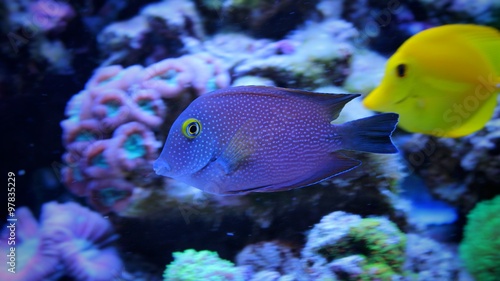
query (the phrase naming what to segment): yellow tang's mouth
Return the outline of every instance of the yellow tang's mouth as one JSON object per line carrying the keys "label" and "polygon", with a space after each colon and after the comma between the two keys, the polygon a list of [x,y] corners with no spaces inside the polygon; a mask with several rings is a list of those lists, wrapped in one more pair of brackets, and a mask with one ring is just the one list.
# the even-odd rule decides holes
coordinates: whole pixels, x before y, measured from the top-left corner
{"label": "yellow tang's mouth", "polygon": [[405,93],[407,94],[401,97],[400,95],[394,96],[394,90],[389,90],[381,84],[366,96],[362,103],[367,108],[374,111],[387,112],[396,112],[396,107],[410,98],[410,93]]}
{"label": "yellow tang's mouth", "polygon": [[383,91],[381,86],[380,86],[376,88],[366,96],[362,103],[367,108],[371,110],[378,111],[383,111],[385,106],[386,105],[387,105],[389,101],[384,98],[384,91]]}

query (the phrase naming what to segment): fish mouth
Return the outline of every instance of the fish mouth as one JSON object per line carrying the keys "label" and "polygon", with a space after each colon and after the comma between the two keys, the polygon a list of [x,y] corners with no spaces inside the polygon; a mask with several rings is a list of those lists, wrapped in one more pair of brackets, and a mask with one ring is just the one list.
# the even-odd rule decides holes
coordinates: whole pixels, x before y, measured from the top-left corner
{"label": "fish mouth", "polygon": [[171,168],[169,164],[165,161],[161,159],[157,159],[154,163],[153,165],[153,169],[157,175],[165,176],[169,177],[171,170]]}
{"label": "fish mouth", "polygon": [[403,98],[393,104],[400,104],[409,98],[410,96],[409,95],[404,97]]}

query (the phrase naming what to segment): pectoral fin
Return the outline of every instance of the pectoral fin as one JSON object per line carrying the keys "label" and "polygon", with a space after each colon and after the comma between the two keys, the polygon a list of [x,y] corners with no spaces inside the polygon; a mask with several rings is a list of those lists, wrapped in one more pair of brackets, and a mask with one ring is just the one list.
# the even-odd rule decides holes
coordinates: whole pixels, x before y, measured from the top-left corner
{"label": "pectoral fin", "polygon": [[233,173],[243,164],[249,161],[250,157],[254,154],[256,147],[257,143],[256,136],[256,130],[249,125],[250,122],[247,122],[244,126],[240,127],[240,128],[234,135],[220,156],[216,161],[222,168],[225,174],[229,175]]}

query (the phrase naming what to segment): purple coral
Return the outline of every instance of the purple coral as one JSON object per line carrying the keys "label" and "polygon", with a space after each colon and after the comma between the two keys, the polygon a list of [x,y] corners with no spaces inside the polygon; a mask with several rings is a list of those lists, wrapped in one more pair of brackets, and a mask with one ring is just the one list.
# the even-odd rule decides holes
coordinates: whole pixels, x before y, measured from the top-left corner
{"label": "purple coral", "polygon": [[229,86],[230,79],[225,67],[221,62],[210,55],[206,53],[196,53],[198,54],[187,55],[173,59],[165,59],[149,66],[145,70],[144,82],[141,83],[143,88],[156,90],[164,98],[169,98],[176,97],[193,88],[198,95]]}
{"label": "purple coral", "polygon": [[236,264],[239,266],[249,266],[256,272],[264,271],[269,272],[275,272],[281,274],[293,274],[297,268],[301,266],[299,260],[298,256],[293,253],[294,249],[285,244],[278,241],[270,241],[268,242],[262,242],[246,246],[236,257]]}
{"label": "purple coral", "polygon": [[101,124],[101,128],[107,131],[111,131],[132,119],[130,99],[129,99],[124,91],[117,89],[104,89],[97,94],[92,108],[92,115],[99,120]]}
{"label": "purple coral", "polygon": [[110,179],[101,179],[91,180],[86,186],[86,190],[88,198],[88,202],[97,210],[102,213],[107,213],[112,211],[119,212],[124,211],[131,201],[135,186],[131,183],[121,178],[112,178]]}
{"label": "purple coral", "polygon": [[132,99],[133,103],[132,112],[134,119],[152,128],[159,127],[163,123],[163,119],[166,114],[166,107],[161,99],[160,94],[156,91],[148,89],[142,89],[135,91],[132,95]]}
{"label": "purple coral", "polygon": [[125,124],[116,129],[111,140],[112,145],[111,145],[109,150],[110,158],[114,156],[123,170],[130,171],[138,167],[145,166],[156,158],[156,154],[159,144],[156,140],[154,135],[147,127],[140,123],[136,122],[132,122]]}
{"label": "purple coral", "polygon": [[[53,250],[43,245],[40,232],[40,226],[33,216],[29,209],[22,207],[17,210],[17,222],[13,223],[7,223],[7,226],[2,233],[0,247],[2,254],[0,259],[3,266],[7,265],[10,268],[14,267],[14,273],[5,269],[0,271],[0,280],[22,281],[33,280],[31,281],[43,280],[55,274],[58,269],[58,259]],[[12,230],[16,235],[15,244],[8,244],[8,240]],[[15,247],[15,251],[11,252],[9,247]],[[12,256],[16,259],[11,260]]]}
{"label": "purple coral", "polygon": [[[6,271],[0,272],[0,280],[25,281],[54,280],[63,274],[73,277],[76,281],[99,280],[111,280],[121,274],[122,263],[116,249],[110,245],[115,238],[114,231],[110,223],[98,214],[73,202],[61,204],[54,202],[48,202],[42,206],[40,224],[36,221],[29,209],[22,207],[17,210],[16,235],[16,274]],[[2,242],[0,246],[4,253],[10,252],[7,242],[10,230],[6,228],[2,235]],[[8,259],[9,255],[1,255]]]}
{"label": "purple coral", "polygon": [[[120,89],[126,91],[133,85],[140,82],[143,78],[143,67],[139,65],[135,65],[125,68],[119,65],[112,65],[96,69],[94,74],[89,80],[86,84],[86,89]],[[99,91],[94,91],[94,95],[99,95]]]}
{"label": "purple coral", "polygon": [[169,98],[176,97],[185,92],[190,85],[190,82],[194,79],[193,74],[188,66],[178,59],[166,59],[149,66],[145,69],[144,83],[143,81],[141,86],[147,89],[154,89],[164,98]]}
{"label": "purple coral", "polygon": [[116,238],[111,223],[107,220],[103,219],[99,214],[72,202],[61,204],[50,202],[43,205],[41,219],[43,225],[42,236],[46,244],[55,248],[68,275],[78,280],[111,280],[120,274],[122,269],[122,263],[115,248],[108,245]]}

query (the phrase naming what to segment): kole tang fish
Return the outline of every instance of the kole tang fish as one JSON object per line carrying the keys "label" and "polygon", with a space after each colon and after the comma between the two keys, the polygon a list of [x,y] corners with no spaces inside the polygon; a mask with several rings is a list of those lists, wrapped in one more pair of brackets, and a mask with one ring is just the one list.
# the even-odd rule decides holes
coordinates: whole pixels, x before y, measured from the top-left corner
{"label": "kole tang fish", "polygon": [[393,153],[397,152],[389,137],[396,126],[398,115],[390,113],[353,121],[339,125],[332,125],[331,121],[337,118],[344,105],[351,100],[359,96],[355,94],[325,94],[280,88],[253,86],[244,86],[218,90],[201,96],[192,102],[173,124],[161,154],[154,164],[154,168],[157,174],[173,178],[210,193],[221,194],[242,194],[250,192],[269,192],[287,190],[312,184],[350,170],[360,165],[360,161],[344,156],[341,150],[354,150],[378,153]]}
{"label": "kole tang fish", "polygon": [[482,26],[466,24],[453,24],[427,29],[415,35],[406,41],[387,62],[383,81],[363,102],[366,107],[375,111],[388,112],[395,112],[400,114],[399,126],[408,131],[447,137],[458,137],[467,135],[481,129],[491,118],[497,103],[497,95],[500,90],[500,32],[493,28]]}

